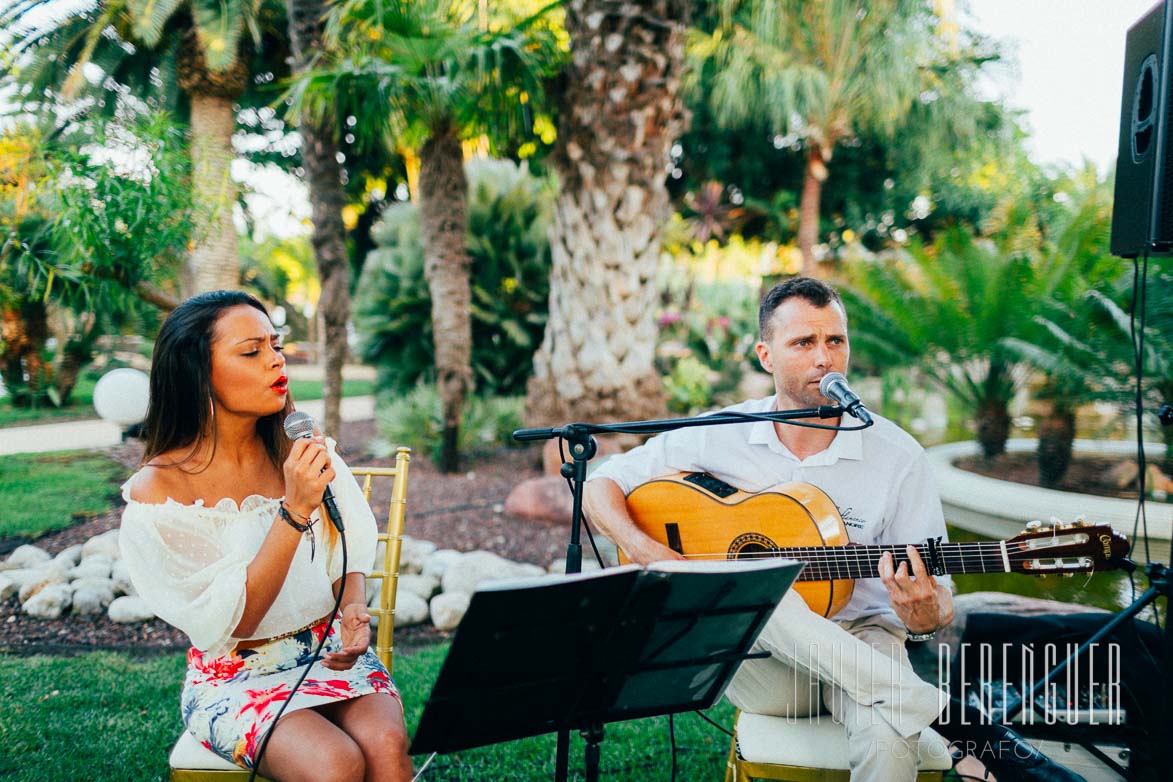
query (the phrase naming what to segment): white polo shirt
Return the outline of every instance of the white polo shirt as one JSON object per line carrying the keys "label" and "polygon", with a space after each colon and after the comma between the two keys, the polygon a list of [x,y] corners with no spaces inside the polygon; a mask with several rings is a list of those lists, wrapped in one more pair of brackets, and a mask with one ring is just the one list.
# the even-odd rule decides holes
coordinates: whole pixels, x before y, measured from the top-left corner
{"label": "white polo shirt", "polygon": [[[800,460],[780,442],[770,421],[761,421],[679,429],[661,434],[629,452],[611,457],[592,472],[591,479],[606,477],[616,482],[626,495],[645,482],[675,472],[706,472],[740,489],[755,492],[783,482],[800,481],[816,485],[836,503],[851,542],[863,544],[918,544],[935,537],[946,539],[945,523],[936,484],[922,448],[912,437],[889,420],[873,413],[874,426],[860,431],[839,431],[827,449]],[[833,619],[844,621],[886,613],[899,625],[883,583],[876,578],[857,580],[851,601]],[[774,395],[728,407],[727,411],[768,412],[774,409]],[[937,579],[948,587],[948,576]]]}

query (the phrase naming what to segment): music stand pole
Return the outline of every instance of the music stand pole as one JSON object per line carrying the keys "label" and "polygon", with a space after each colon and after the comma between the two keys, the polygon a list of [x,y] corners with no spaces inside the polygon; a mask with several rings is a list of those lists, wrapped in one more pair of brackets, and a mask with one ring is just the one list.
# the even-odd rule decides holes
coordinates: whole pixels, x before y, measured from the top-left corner
{"label": "music stand pole", "polygon": [[[654,434],[679,428],[750,422],[757,420],[785,421],[812,418],[834,418],[842,416],[847,411],[839,405],[826,405],[817,407],[757,414],[752,418],[743,414],[718,413],[699,417],[628,422],[612,424],[573,423],[560,427],[550,427],[521,429],[513,431],[513,439],[523,442],[559,438],[567,440],[573,462],[564,462],[561,469],[562,476],[570,480],[573,500],[570,539],[567,549],[565,573],[581,573],[582,551],[580,537],[582,522],[582,495],[586,477],[586,464],[597,452],[597,444],[592,435],[596,433],[621,433]],[[569,754],[569,731],[561,730],[557,734],[555,766],[555,782],[566,782],[568,776]],[[588,742],[588,758],[592,750],[597,758],[598,750],[597,743],[602,737],[602,725],[596,730],[582,731]]]}
{"label": "music stand pole", "polygon": [[[562,428],[561,436],[568,441],[573,462],[563,463],[561,470],[562,475],[571,481],[573,502],[570,537],[567,549],[565,573],[581,573],[582,550],[581,537],[583,488],[586,479],[587,463],[597,452],[597,443],[585,427],[572,424]],[[555,782],[566,782],[568,776],[570,736],[568,730],[559,730],[557,736],[555,766]],[[602,726],[598,726],[598,739],[588,737],[587,758],[587,769],[591,768],[590,757],[594,757],[596,776],[599,753],[598,743],[602,737]]]}

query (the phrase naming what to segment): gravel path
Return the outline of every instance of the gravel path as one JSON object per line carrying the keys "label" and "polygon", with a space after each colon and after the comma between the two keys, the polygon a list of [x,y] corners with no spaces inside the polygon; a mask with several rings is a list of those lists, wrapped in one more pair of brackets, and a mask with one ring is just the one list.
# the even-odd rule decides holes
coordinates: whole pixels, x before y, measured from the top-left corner
{"label": "gravel path", "polygon": [[[489,456],[470,461],[465,473],[446,475],[439,472],[425,455],[414,454],[410,469],[406,534],[435,542],[438,547],[462,550],[487,549],[513,560],[546,565],[565,554],[568,525],[527,521],[505,514],[502,509],[508,492],[520,481],[540,475],[538,448],[523,450],[504,449]],[[0,604],[0,650],[18,654],[75,652],[99,649],[121,649],[144,654],[185,649],[188,645],[185,635],[159,620],[127,625],[112,623],[104,616],[67,616],[57,621],[38,620],[21,613],[15,596]],[[118,525],[122,506],[121,498],[108,513],[39,538],[35,543],[53,554]],[[366,448],[375,432],[372,420],[343,424],[340,451],[349,464],[392,466],[393,459],[374,460]],[[428,626],[396,629],[397,648],[408,649],[440,640],[448,635]],[[127,468],[127,476],[135,470],[142,452],[138,443],[112,448],[108,453]],[[391,495],[389,482],[376,483],[372,500],[376,507],[385,507]],[[8,551],[15,541],[0,541]]]}

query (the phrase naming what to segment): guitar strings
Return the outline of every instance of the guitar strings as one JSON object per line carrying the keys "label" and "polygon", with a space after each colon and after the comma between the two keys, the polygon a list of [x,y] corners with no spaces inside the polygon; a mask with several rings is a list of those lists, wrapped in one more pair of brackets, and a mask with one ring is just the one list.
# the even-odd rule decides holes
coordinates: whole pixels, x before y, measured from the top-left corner
{"label": "guitar strings", "polygon": [[[762,551],[744,552],[733,558],[755,559],[777,557],[793,558],[811,565],[799,578],[803,580],[825,580],[829,578],[847,578],[870,577],[884,553],[903,554],[903,548],[891,545],[861,545],[828,547],[788,547]],[[971,573],[1006,572],[1001,542],[941,543],[937,551],[948,573],[964,574]],[[1064,560],[1062,556],[1047,556],[1045,551],[1031,551],[1018,542],[1006,545],[1006,558],[1019,564],[1022,560]],[[730,559],[728,552],[684,554],[685,559]],[[914,546],[923,558],[928,556],[929,548],[926,543]],[[906,558],[896,560],[896,564],[907,562]],[[1045,572],[1062,572],[1057,568]],[[1090,573],[1095,569],[1085,569]]]}

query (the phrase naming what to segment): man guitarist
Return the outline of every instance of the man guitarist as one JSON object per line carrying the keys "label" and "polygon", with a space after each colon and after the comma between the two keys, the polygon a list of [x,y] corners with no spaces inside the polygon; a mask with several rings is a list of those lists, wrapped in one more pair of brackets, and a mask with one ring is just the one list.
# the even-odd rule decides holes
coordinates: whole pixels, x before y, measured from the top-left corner
{"label": "man guitarist", "polygon": [[[819,710],[808,683],[819,680],[822,703],[848,732],[852,782],[916,779],[916,738],[942,711],[945,695],[913,673],[904,648],[905,638],[926,639],[954,618],[949,578],[932,576],[911,544],[905,561],[896,565],[887,553],[879,565],[880,579],[860,579],[847,606],[830,621],[811,611],[795,591],[789,591],[757,640],[757,649],[770,651],[771,657],[743,663],[725,694],[740,709],[754,713],[803,716]],[[852,542],[864,544],[918,543],[947,534],[940,502],[922,447],[895,424],[873,413],[874,426],[860,431],[833,431],[765,421],[670,431],[600,465],[586,485],[584,499],[588,517],[637,564],[683,557],[639,530],[626,507],[626,496],[644,482],[675,472],[705,472],[741,490],[758,491],[782,482],[801,481],[820,487],[836,503]],[[817,279],[797,277],[772,287],[758,309],[760,337],[755,348],[761,366],[773,376],[776,395],[728,407],[731,411],[758,412],[815,407],[830,403],[819,391],[820,380],[829,372],[846,373],[850,355],[846,310],[836,290]],[[981,758],[1004,779],[1079,779],[1024,746],[1009,758]]]}

